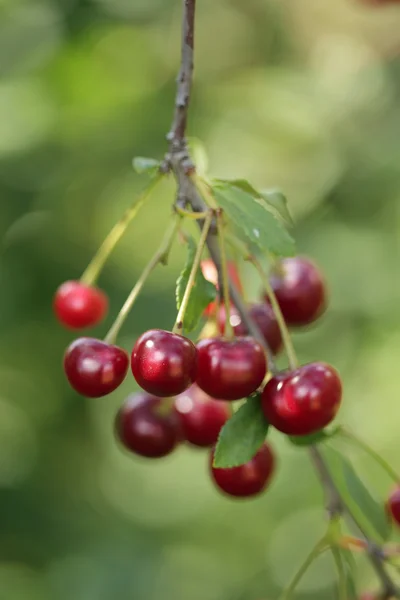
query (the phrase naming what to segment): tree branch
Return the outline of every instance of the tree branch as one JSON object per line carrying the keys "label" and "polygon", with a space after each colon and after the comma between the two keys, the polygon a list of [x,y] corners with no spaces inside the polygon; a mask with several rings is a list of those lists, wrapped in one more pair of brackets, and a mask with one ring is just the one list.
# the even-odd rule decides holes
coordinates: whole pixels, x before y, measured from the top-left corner
{"label": "tree branch", "polygon": [[[169,142],[169,151],[165,157],[164,170],[172,170],[176,179],[178,187],[177,203],[183,207],[189,204],[193,212],[204,213],[208,208],[204,202],[190,176],[194,172],[195,167],[190,158],[185,137],[193,76],[194,32],[196,0],[183,0],[181,63],[177,84],[177,90],[174,115],[172,125],[167,138]],[[330,517],[345,513],[358,525],[344,503],[329,473],[324,460],[317,447],[313,445],[310,449],[310,456],[326,495],[327,507]],[[384,598],[396,597],[400,599],[400,594],[386,570],[382,554],[377,546],[368,539],[364,532],[360,530],[366,540],[370,561],[381,583]],[[276,370],[272,354],[260,330],[249,314],[239,292],[230,280],[229,287],[231,298],[248,330],[262,345],[265,349],[269,360],[269,366],[272,371]],[[220,252],[215,228],[211,227],[207,236],[207,245],[210,255],[216,266],[220,281],[221,265]],[[205,221],[199,221],[199,225],[202,229]]]}

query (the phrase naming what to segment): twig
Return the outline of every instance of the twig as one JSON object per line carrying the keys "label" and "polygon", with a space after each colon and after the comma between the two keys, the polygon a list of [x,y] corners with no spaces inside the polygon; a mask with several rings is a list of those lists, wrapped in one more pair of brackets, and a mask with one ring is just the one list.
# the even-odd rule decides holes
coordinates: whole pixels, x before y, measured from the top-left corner
{"label": "twig", "polygon": [[[194,29],[196,0],[183,0],[182,44],[181,55],[181,64],[177,84],[177,90],[173,122],[167,138],[169,142],[169,151],[165,157],[165,168],[172,170],[177,181],[178,189],[177,203],[183,207],[189,203],[193,212],[203,213],[207,212],[207,206],[200,195],[190,176],[195,168],[189,154],[185,137],[193,74]],[[333,516],[349,511],[343,502],[326,466],[322,456],[316,447],[311,447],[310,454],[320,480],[326,494],[329,514]],[[384,559],[376,545],[372,543],[360,529],[368,545],[368,554],[372,565],[381,583],[383,596],[400,598],[400,593],[385,568]],[[230,280],[229,285],[230,295],[247,329],[264,347],[268,356],[270,369],[274,372],[276,370],[272,354],[261,332],[249,314],[236,287]],[[211,257],[215,264],[221,281],[221,256],[215,230],[211,227],[207,236],[207,246]],[[199,225],[202,229],[205,221],[199,220]]]}

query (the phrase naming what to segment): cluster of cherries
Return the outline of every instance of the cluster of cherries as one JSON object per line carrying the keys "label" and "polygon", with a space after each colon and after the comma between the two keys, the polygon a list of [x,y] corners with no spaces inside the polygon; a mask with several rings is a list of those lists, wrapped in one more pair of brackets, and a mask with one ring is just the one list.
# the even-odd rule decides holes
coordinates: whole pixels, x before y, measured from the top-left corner
{"label": "cluster of cherries", "polygon": [[[270,445],[266,443],[248,463],[229,469],[213,467],[213,452],[220,430],[231,415],[230,402],[243,399],[262,389],[261,398],[262,408],[268,422],[281,432],[295,437],[311,434],[325,427],[335,417],[341,401],[341,381],[332,366],[318,362],[305,365],[295,370],[280,373],[270,379],[262,390],[268,367],[264,349],[248,332],[235,309],[231,307],[230,321],[235,335],[233,339],[224,339],[225,309],[214,302],[205,311],[207,318],[215,320],[219,336],[200,340],[196,346],[184,336],[158,329],[149,330],[138,338],[130,358],[124,349],[99,339],[84,337],[75,340],[66,351],[64,359],[65,373],[72,387],[85,397],[101,397],[114,391],[126,377],[130,362],[132,373],[143,391],[129,397],[117,416],[117,432],[120,440],[127,449],[139,455],[153,458],[168,455],[182,440],[196,446],[210,447],[210,470],[215,483],[225,493],[234,496],[250,496],[260,493],[268,484],[274,469],[274,456]],[[300,326],[316,320],[325,308],[325,286],[318,268],[305,257],[283,259],[275,269],[270,279],[284,318],[288,326]],[[108,298],[100,289],[74,281],[62,284],[55,294],[54,309],[59,321],[69,328],[79,329],[95,325],[103,319],[108,309]],[[268,299],[249,307],[249,311],[273,352],[277,354],[282,344],[280,329]],[[201,265],[204,276],[217,286],[217,274],[213,263],[207,259]],[[240,288],[240,282],[234,264],[229,263],[230,276]]]}

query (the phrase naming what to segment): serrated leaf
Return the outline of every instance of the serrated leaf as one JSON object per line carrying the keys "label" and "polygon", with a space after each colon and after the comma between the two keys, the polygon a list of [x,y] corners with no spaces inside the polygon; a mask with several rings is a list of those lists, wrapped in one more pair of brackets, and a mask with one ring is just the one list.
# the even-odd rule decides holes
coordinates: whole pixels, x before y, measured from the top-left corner
{"label": "serrated leaf", "polygon": [[288,225],[292,226],[294,223],[291,215],[288,208],[287,198],[285,197],[283,193],[278,190],[262,190],[260,193],[263,199],[270,207],[276,211],[279,215]]}
{"label": "serrated leaf", "polygon": [[350,462],[338,452],[330,448],[322,447],[320,450],[326,462],[327,467],[333,481],[343,501],[346,505],[351,513],[355,521],[370,538],[380,544],[387,539],[390,533],[390,526],[385,511],[383,502],[377,502],[363,483],[359,478]]}
{"label": "serrated leaf", "polygon": [[[183,321],[183,328],[185,332],[193,331],[196,327],[205,309],[209,303],[214,301],[217,294],[216,287],[211,283],[205,279],[200,268],[199,268],[196,275]],[[187,248],[187,259],[184,267],[176,283],[176,299],[178,311],[181,305],[192,268],[196,252],[196,245],[192,237],[188,237]]]}
{"label": "serrated leaf", "polygon": [[303,436],[288,436],[289,441],[294,445],[301,447],[318,444],[328,440],[335,436],[339,432],[340,428],[336,427],[330,430],[322,430],[309,435]]}
{"label": "serrated leaf", "polygon": [[239,229],[246,242],[252,242],[264,251],[268,251],[279,256],[290,256],[296,253],[294,241],[283,225],[267,207],[263,200],[259,200],[237,186],[227,182],[215,182],[213,188],[214,196],[218,204]]}
{"label": "serrated leaf", "polygon": [[160,162],[155,159],[151,158],[141,157],[135,157],[133,160],[133,167],[136,172],[140,174],[145,173],[151,175],[156,174],[160,167]]}
{"label": "serrated leaf", "polygon": [[263,197],[261,193],[254,188],[247,180],[243,179],[235,179],[231,180],[227,179],[216,179],[215,181],[222,184],[225,184],[236,187],[240,189],[249,194],[255,198],[261,199]]}
{"label": "serrated leaf", "polygon": [[264,416],[262,409],[259,395],[255,395],[248,398],[244,404],[239,408],[227,422],[221,430],[215,451],[214,460],[214,466],[218,468],[229,468],[241,465],[251,460],[258,451],[264,442],[269,429],[269,425]]}

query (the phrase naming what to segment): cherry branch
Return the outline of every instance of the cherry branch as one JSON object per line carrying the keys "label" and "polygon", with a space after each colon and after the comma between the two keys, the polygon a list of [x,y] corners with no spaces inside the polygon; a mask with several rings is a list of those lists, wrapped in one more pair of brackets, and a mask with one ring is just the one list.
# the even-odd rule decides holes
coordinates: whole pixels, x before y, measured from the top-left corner
{"label": "cherry branch", "polygon": [[[176,205],[184,209],[188,204],[192,211],[198,213],[206,213],[208,209],[190,176],[195,172],[195,167],[190,157],[185,137],[192,84],[194,63],[194,32],[196,0],[183,0],[182,40],[181,51],[181,63],[178,77],[174,116],[171,128],[167,138],[169,142],[169,150],[165,157],[162,171],[172,171],[176,179],[178,188]],[[346,513],[354,521],[330,476],[329,471],[321,454],[316,446],[311,446],[310,451],[310,456],[326,495],[327,507],[330,518]],[[395,597],[400,599],[400,593],[387,571],[384,562],[384,557],[377,546],[359,528],[365,539],[370,562],[381,584],[383,598]],[[265,349],[269,362],[269,366],[272,373],[276,371],[272,353],[261,332],[256,324],[249,314],[239,292],[230,279],[229,284],[229,292],[232,300],[238,311],[241,318],[251,335],[259,341]],[[209,252],[218,272],[220,290],[222,290],[222,272],[221,257],[216,228],[211,226],[207,235],[206,242]],[[199,227],[203,230],[204,220],[198,220]]]}

